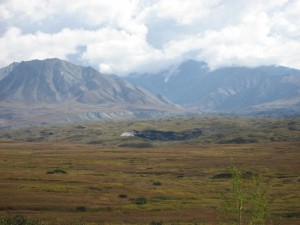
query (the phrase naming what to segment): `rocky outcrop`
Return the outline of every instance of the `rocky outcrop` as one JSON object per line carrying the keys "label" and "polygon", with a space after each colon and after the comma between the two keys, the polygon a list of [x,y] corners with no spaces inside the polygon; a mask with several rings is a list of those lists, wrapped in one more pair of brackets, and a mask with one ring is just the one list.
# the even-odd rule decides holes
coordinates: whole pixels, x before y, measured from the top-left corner
{"label": "rocky outcrop", "polygon": [[132,136],[138,137],[146,139],[153,141],[181,141],[199,137],[202,133],[202,130],[198,129],[195,129],[195,130],[183,132],[165,131],[152,130],[136,131],[132,131],[129,133],[133,135]]}

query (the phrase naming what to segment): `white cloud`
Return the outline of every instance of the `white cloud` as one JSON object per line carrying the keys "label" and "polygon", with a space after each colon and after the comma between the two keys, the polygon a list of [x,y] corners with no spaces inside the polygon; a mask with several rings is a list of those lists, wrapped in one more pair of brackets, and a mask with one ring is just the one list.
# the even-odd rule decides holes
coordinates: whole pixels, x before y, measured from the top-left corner
{"label": "white cloud", "polygon": [[0,50],[2,53],[0,56],[0,60],[3,65],[7,64],[13,61],[18,61],[36,59],[42,59],[50,57],[57,57],[65,59],[67,54],[74,52],[76,48],[76,41],[73,37],[71,30],[65,29],[59,33],[53,34],[47,34],[39,32],[32,34],[22,34],[20,29],[13,27],[8,30],[0,39]]}
{"label": "white cloud", "polygon": [[194,22],[199,22],[203,18],[209,16],[212,7],[216,6],[221,0],[201,0],[203,1],[195,0],[164,0],[162,1],[157,1],[152,5],[144,9],[140,14],[139,19],[144,21],[146,20],[150,20],[154,17],[165,19],[171,19],[175,20],[178,24],[188,25],[196,23]]}
{"label": "white cloud", "polygon": [[[5,0],[0,3],[0,64],[1,68],[14,61],[28,60],[38,58],[56,57],[66,59],[74,53],[79,61],[96,67],[104,72],[124,74],[134,71],[158,70],[174,61],[178,61],[191,56],[206,61],[213,67],[217,67],[225,65],[243,65],[254,66],[264,64],[280,64],[293,67],[300,68],[298,57],[300,50],[300,0],[255,0],[251,1],[219,0],[112,0],[92,0],[88,1],[76,0],[71,1],[61,0],[33,0],[20,3],[18,0]],[[83,51],[77,51],[80,46],[84,46]]]}
{"label": "white cloud", "polygon": [[172,55],[180,54],[182,55],[187,54],[191,51],[198,50],[198,59],[207,61],[212,68],[223,66],[237,65],[256,66],[266,64],[280,64],[293,67],[300,68],[300,63],[296,52],[300,52],[300,41],[289,38],[277,33],[271,33],[271,29],[275,27],[273,18],[265,12],[257,11],[259,8],[249,10],[249,12],[242,17],[238,24],[226,26],[220,30],[207,30],[196,35],[192,36],[187,36],[181,40],[168,43],[165,47],[166,53]]}
{"label": "white cloud", "polygon": [[126,32],[113,29],[107,29],[105,28],[94,33],[92,37],[90,37],[87,46],[87,51],[83,55],[83,59],[88,61],[95,65],[99,65],[101,70],[104,72],[114,73],[116,72],[120,73],[129,72],[135,69],[140,69],[141,66],[158,59],[161,58],[161,54],[159,50],[154,49],[150,46],[146,42],[144,37],[136,34],[131,34]]}
{"label": "white cloud", "polygon": [[108,28],[104,28],[92,31],[80,29],[76,30],[65,29],[58,33],[50,34],[39,32],[32,34],[22,34],[20,29],[16,28],[10,28],[0,39],[0,52],[1,50],[0,60],[4,65],[14,61],[38,59],[42,59],[50,57],[56,57],[66,59],[69,54],[76,53],[78,46],[85,46],[87,50],[82,53],[81,59],[97,67],[103,72],[112,73],[119,73],[124,74],[136,69],[140,70],[142,66],[146,66],[150,62],[152,63],[161,59],[162,55],[160,51],[155,49],[148,45],[143,36],[127,33],[127,31]]}

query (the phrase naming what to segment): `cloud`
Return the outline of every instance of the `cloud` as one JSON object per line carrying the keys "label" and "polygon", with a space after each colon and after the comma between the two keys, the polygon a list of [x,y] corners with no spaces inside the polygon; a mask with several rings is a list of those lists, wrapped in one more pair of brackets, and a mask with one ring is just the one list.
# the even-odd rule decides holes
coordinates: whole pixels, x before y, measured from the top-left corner
{"label": "cloud", "polygon": [[178,24],[185,25],[189,25],[194,24],[200,21],[205,17],[209,16],[212,7],[216,6],[221,0],[201,0],[203,1],[195,0],[164,0],[162,1],[157,1],[152,5],[146,8],[140,13],[139,20],[148,21],[154,18],[167,19],[171,19],[175,20]]}
{"label": "cloud", "polygon": [[265,12],[252,13],[251,11],[241,19],[239,24],[226,26],[220,30],[208,30],[197,34],[179,41],[171,42],[165,47],[166,51],[170,54],[175,54],[179,53],[182,55],[186,54],[195,49],[199,49],[197,56],[198,60],[206,60],[212,68],[223,66],[240,65],[253,66],[273,64],[282,64],[288,66],[300,68],[300,63],[297,61],[298,57],[296,52],[300,52],[300,44],[299,39],[295,40],[277,33],[271,33],[271,30],[276,28],[277,24],[274,24],[273,18],[269,17]]}
{"label": "cloud", "polygon": [[121,73],[128,73],[132,70],[138,70],[138,68],[144,65],[152,59],[152,62],[161,58],[161,52],[149,46],[145,39],[143,35],[129,33],[123,30],[120,31],[115,29],[106,28],[93,32],[94,33],[85,39],[85,40],[89,39],[86,52],[81,56],[86,60],[99,67],[101,71],[111,73],[113,73],[117,71]]}
{"label": "cloud", "polygon": [[71,60],[84,65],[91,65],[104,72],[124,75],[134,71],[142,72],[159,70],[175,62],[190,58],[207,61],[212,68],[229,65],[238,65],[255,66],[265,64],[280,64],[293,67],[300,68],[298,57],[300,50],[300,1],[294,0],[238,1],[230,0],[114,0],[109,1],[99,0],[84,1],[80,0],[67,1],[63,0],[34,0],[21,3],[16,0],[2,0],[0,4],[0,67],[5,66],[14,61],[18,61],[54,57]]}
{"label": "cloud", "polygon": [[7,64],[13,61],[18,61],[36,59],[41,59],[51,57],[57,57],[65,59],[67,54],[75,51],[77,45],[76,41],[73,37],[72,31],[68,29],[65,29],[58,33],[52,34],[48,34],[40,32],[37,32],[33,34],[23,34],[19,28],[11,27],[0,39],[0,50],[2,53],[0,56],[0,60],[3,64]]}
{"label": "cloud", "polygon": [[[0,50],[3,54],[0,55],[0,61],[7,65],[11,61],[16,61],[38,59],[50,57],[56,57],[66,59],[68,55],[80,52],[79,61],[85,62],[98,68],[105,73],[115,73],[116,71],[120,73],[127,73],[135,69],[139,70],[143,65],[147,67],[147,62],[160,60],[162,56],[160,51],[153,48],[146,43],[143,35],[132,34],[125,31],[109,28],[103,28],[96,30],[89,30],[79,29],[75,30],[65,29],[60,32],[53,34],[38,32],[31,34],[22,34],[20,29],[13,27],[6,32],[0,39]],[[78,47],[83,47],[82,51],[78,51]]]}

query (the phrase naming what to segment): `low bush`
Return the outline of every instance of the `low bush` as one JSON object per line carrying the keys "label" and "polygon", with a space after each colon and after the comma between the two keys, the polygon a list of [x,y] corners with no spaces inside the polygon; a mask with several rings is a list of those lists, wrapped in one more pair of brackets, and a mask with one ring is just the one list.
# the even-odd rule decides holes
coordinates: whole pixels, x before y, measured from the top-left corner
{"label": "low bush", "polygon": [[152,199],[155,200],[170,200],[170,197],[163,195],[155,195],[157,196],[153,196]]}
{"label": "low bush", "polygon": [[94,141],[90,141],[86,144],[101,144],[105,143],[101,140],[92,140]]}
{"label": "low bush", "polygon": [[231,179],[232,177],[232,173],[228,172],[223,172],[225,173],[220,173],[213,176],[212,179]]}
{"label": "low bush", "polygon": [[258,141],[257,139],[253,138],[251,138],[237,137],[232,139],[226,140],[222,140],[217,143],[221,144],[240,144],[253,143],[257,143]]}
{"label": "low bush", "polygon": [[277,214],[278,215],[285,218],[300,218],[300,212],[287,212],[283,213]]}
{"label": "low bush", "polygon": [[78,129],[85,129],[86,127],[82,125],[79,125],[74,128]]}
{"label": "low bush", "polygon": [[[217,174],[212,177],[212,179],[231,179],[233,176],[234,175],[230,172],[226,172],[218,174]],[[249,171],[241,171],[241,178],[246,179],[250,179],[254,177],[256,175],[253,172]]]}
{"label": "low bush", "polygon": [[155,181],[154,183],[153,181],[153,185],[157,186],[161,186],[163,184],[159,181]]}
{"label": "low bush", "polygon": [[56,170],[51,170],[47,171],[47,174],[66,174],[68,173],[64,170],[60,169],[54,169]]}
{"label": "low bush", "polygon": [[18,214],[17,215],[4,217],[0,217],[0,225],[44,225],[45,223],[39,220],[34,219],[32,220],[27,219],[26,216]]}
{"label": "low bush", "polygon": [[150,225],[163,225],[164,223],[164,221],[162,220],[157,221],[153,220],[150,222]]}
{"label": "low bush", "polygon": [[119,194],[119,198],[127,198],[127,194]]}
{"label": "low bush", "polygon": [[85,206],[79,206],[75,209],[78,211],[84,212],[88,210],[87,209]]}
{"label": "low bush", "polygon": [[134,148],[152,148],[153,146],[151,143],[143,142],[139,143],[128,143],[120,144],[119,147],[123,147]]}
{"label": "low bush", "polygon": [[133,199],[133,203],[137,204],[138,205],[148,204],[146,203],[148,202],[147,198],[143,197],[138,197],[140,198]]}

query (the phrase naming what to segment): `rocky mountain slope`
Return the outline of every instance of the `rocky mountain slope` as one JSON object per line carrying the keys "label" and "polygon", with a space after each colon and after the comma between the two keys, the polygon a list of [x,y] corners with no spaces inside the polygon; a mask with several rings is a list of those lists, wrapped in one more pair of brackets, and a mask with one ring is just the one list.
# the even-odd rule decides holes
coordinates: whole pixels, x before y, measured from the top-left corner
{"label": "rocky mountain slope", "polygon": [[116,76],[103,75],[91,67],[81,67],[59,59],[46,59],[14,63],[0,70],[0,126],[9,126],[23,124],[34,124],[54,122],[64,122],[82,120],[144,118],[152,118],[161,115],[168,114],[178,109],[162,98],[159,98],[147,91],[137,87],[122,79]]}
{"label": "rocky mountain slope", "polygon": [[214,112],[240,113],[265,114],[275,115],[278,114],[293,115],[300,114],[300,70],[279,66],[264,66],[252,68],[242,67],[227,67],[214,70],[210,70],[206,63],[190,60],[156,74],[136,74],[128,76],[127,80],[133,83],[141,86],[157,94],[164,96],[174,102],[183,106],[200,109],[201,111]]}

